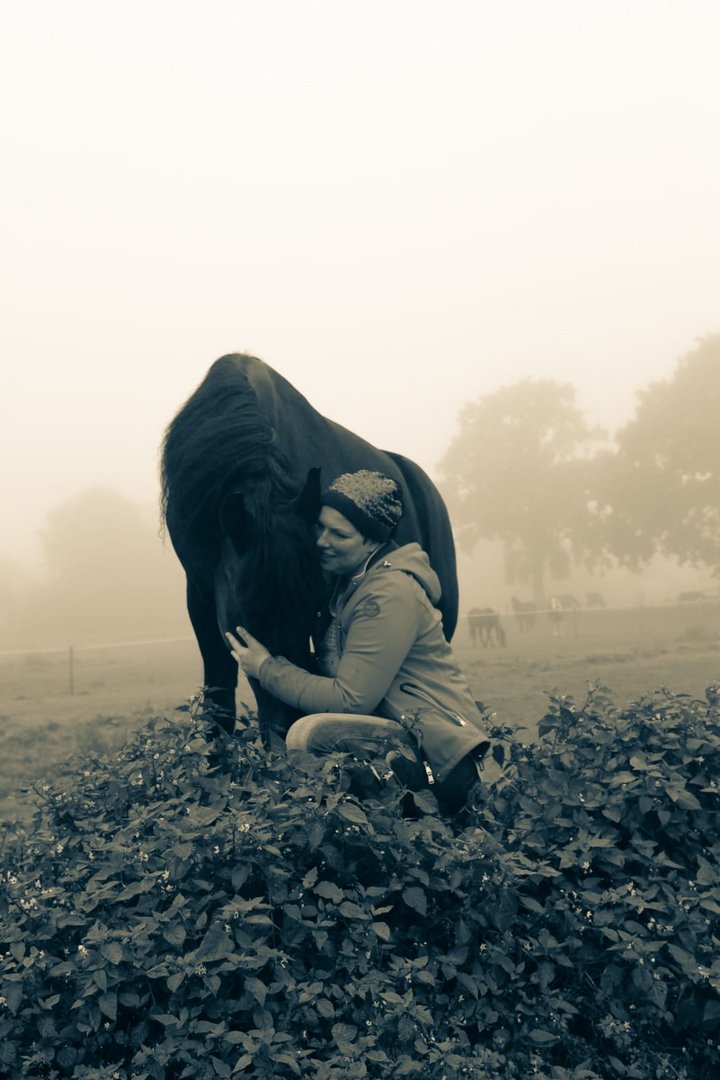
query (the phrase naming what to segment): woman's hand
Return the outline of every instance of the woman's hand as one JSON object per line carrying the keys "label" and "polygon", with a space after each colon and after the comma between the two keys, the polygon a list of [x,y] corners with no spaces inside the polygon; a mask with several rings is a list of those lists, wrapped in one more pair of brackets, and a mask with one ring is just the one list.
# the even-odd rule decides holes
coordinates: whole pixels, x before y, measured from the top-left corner
{"label": "woman's hand", "polygon": [[243,640],[242,642],[229,631],[225,635],[230,644],[232,653],[240,669],[247,676],[257,678],[261,667],[266,660],[271,658],[269,651],[244,628],[238,625],[236,632]]}

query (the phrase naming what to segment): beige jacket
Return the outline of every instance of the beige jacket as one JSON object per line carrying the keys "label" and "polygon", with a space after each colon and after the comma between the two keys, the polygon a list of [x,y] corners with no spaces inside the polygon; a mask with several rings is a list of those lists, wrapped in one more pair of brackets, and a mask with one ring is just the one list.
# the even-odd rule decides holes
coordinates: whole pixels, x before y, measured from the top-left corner
{"label": "beige jacket", "polygon": [[467,753],[489,743],[480,714],[443,633],[440,613],[435,606],[440,596],[440,583],[425,553],[416,542],[395,549],[349,583],[337,602],[337,612],[318,653],[320,675],[311,674],[278,656],[262,664],[258,679],[265,690],[306,714],[330,712],[376,715],[400,721],[415,734],[422,754],[440,782]]}

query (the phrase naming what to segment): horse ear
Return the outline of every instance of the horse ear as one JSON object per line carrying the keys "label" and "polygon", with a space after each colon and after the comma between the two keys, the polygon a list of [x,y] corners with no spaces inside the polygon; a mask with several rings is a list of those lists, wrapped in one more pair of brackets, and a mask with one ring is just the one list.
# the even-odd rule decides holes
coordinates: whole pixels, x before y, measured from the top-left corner
{"label": "horse ear", "polygon": [[220,517],[222,529],[236,545],[240,543],[247,528],[248,514],[245,504],[243,492],[231,492],[224,500],[221,508]]}
{"label": "horse ear", "polygon": [[295,512],[304,519],[312,524],[316,522],[320,511],[321,485],[320,475],[321,471],[319,467],[313,467],[308,471],[305,484],[295,504]]}

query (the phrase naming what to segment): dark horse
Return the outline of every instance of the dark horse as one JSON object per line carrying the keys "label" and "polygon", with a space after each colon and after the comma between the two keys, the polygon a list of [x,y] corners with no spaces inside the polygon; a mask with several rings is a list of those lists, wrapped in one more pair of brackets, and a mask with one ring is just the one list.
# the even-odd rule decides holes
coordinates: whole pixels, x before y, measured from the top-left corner
{"label": "dark horse", "polygon": [[[446,507],[434,484],[418,466],[400,455],[380,450],[317,412],[284,378],[258,358],[234,353],[218,359],[169,425],[163,441],[161,464],[163,514],[169,535],[187,577],[187,608],[204,664],[204,706],[227,732],[234,730],[237,669],[223,633],[242,624],[272,652],[312,671],[311,635],[314,620],[323,603],[326,588],[315,553],[315,523],[320,504],[320,489],[342,473],[363,468],[378,470],[394,478],[402,486],[406,508],[395,539],[401,544],[417,540],[427,552],[442,585],[441,610],[445,635],[450,640],[456,626],[458,597],[454,544]],[[252,680],[262,734],[267,743],[273,734],[283,736],[298,713],[266,693]]]}
{"label": "dark horse", "polygon": [[475,646],[478,638],[483,647],[488,647],[495,643],[499,646],[506,647],[507,643],[505,634],[499,614],[493,608],[488,607],[484,608],[472,608],[468,614],[468,624],[472,646]]}

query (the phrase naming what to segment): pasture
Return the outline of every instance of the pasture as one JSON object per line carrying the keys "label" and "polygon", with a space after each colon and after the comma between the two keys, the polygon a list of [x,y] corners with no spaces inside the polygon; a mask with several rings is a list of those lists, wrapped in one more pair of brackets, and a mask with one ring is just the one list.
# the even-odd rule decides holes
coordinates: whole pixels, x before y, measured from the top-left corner
{"label": "pasture", "polygon": [[[495,713],[498,723],[520,730],[521,738],[533,739],[550,694],[557,693],[582,701],[590,685],[605,685],[620,707],[660,688],[704,698],[705,687],[720,680],[720,603],[698,603],[636,609],[596,609],[565,614],[560,635],[554,637],[546,617],[538,614],[533,630],[521,633],[511,615],[502,613],[508,647],[472,645],[465,617],[461,619],[453,646],[476,697]],[[3,689],[0,710],[0,819],[28,816],[30,804],[20,789],[46,777],[73,771],[72,757],[90,751],[112,752],[154,715],[169,716],[197,690],[202,679],[201,660],[193,639],[159,643],[73,649],[72,672],[68,650],[0,655],[0,683]],[[237,696],[253,703],[249,689]]]}

